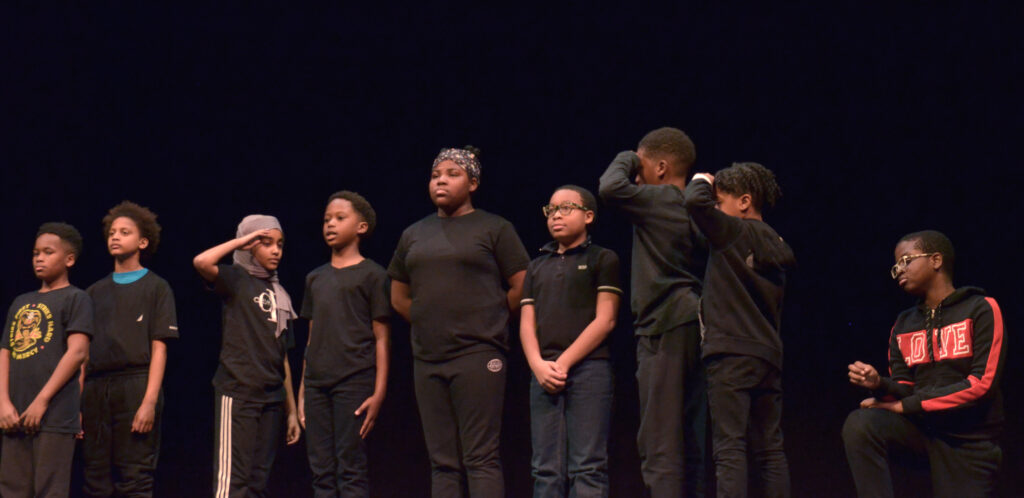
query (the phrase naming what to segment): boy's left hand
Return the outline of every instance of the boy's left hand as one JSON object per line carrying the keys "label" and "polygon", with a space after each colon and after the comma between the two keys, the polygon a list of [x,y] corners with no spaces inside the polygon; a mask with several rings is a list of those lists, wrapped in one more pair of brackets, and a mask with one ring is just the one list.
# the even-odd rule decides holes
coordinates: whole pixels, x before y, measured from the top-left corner
{"label": "boy's left hand", "polygon": [[360,435],[364,440],[373,428],[381,407],[383,399],[375,396],[371,396],[364,401],[354,413],[357,417],[365,412],[366,414],[364,421],[360,429]]}
{"label": "boy's left hand", "polygon": [[296,443],[299,441],[301,434],[301,429],[299,425],[297,417],[295,413],[290,413],[287,417],[287,423],[286,444],[291,445]]}
{"label": "boy's left hand", "polygon": [[32,433],[36,432],[40,428],[41,420],[48,407],[48,402],[37,397],[22,414],[20,419],[21,425],[27,432]]}
{"label": "boy's left hand", "polygon": [[155,405],[144,401],[140,406],[135,415],[132,423],[131,432],[136,433],[147,433],[151,431],[154,425],[155,419]]}

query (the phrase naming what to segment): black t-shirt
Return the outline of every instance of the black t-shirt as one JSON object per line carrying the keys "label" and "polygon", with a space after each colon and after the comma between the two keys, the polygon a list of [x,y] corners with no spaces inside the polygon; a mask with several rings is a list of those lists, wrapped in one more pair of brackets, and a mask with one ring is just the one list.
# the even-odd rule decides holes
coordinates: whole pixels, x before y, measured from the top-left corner
{"label": "black t-shirt", "polygon": [[[23,413],[49,380],[59,362],[67,350],[67,336],[72,333],[83,333],[91,337],[93,328],[93,305],[88,295],[77,287],[70,286],[44,293],[36,291],[20,295],[13,302],[9,310],[1,347],[10,351],[9,389],[11,401],[18,413]],[[51,400],[41,422],[41,432],[76,433],[80,431],[79,414],[80,391],[77,375],[73,375]]]}
{"label": "black t-shirt", "polygon": [[168,282],[149,270],[144,276],[134,282],[126,284],[116,283],[110,274],[86,289],[94,304],[95,314],[95,332],[90,347],[90,355],[87,369],[89,376],[128,370],[148,368],[151,358],[151,341],[174,339],[178,338],[178,331],[174,297]]}
{"label": "black t-shirt", "polygon": [[506,284],[508,278],[527,267],[529,257],[513,226],[505,219],[477,208],[469,214],[452,218],[444,218],[433,214],[413,224],[404,231],[388,268],[388,274],[392,279],[409,284],[411,296],[412,347],[415,358],[427,361],[444,361],[464,354],[496,348],[507,351],[508,310]]}
{"label": "black t-shirt", "polygon": [[367,258],[357,264],[339,269],[326,263],[307,274],[305,290],[300,316],[313,321],[310,342],[306,350],[305,383],[308,387],[322,387],[334,385],[356,373],[376,368],[375,339],[372,326],[372,320],[387,320],[390,316],[387,275],[383,267]]}
{"label": "black t-shirt", "polygon": [[219,364],[213,380],[214,387],[221,393],[249,401],[269,403],[285,401],[284,378],[284,362],[286,351],[294,344],[290,328],[285,330],[280,337],[275,337],[277,322],[276,296],[271,282],[251,275],[242,267],[235,265],[218,265],[219,272],[214,282],[214,290],[223,298],[222,323],[223,332]]}
{"label": "black t-shirt", "polygon": [[[525,276],[522,305],[534,305],[537,335],[542,357],[546,360],[553,361],[573,343],[581,333],[596,317],[597,293],[610,292],[621,295],[619,272],[619,259],[613,251],[591,244],[589,237],[584,244],[570,249],[561,255],[557,253],[558,244],[552,241],[542,249],[543,254],[531,262]],[[589,359],[602,359],[609,358],[607,339],[586,357]]]}

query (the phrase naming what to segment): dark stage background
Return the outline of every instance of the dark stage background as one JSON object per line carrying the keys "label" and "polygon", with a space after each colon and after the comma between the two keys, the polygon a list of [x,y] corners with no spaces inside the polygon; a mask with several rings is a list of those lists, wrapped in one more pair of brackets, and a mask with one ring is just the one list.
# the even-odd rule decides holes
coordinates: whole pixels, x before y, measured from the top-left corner
{"label": "dark stage background", "polygon": [[[785,323],[786,444],[795,496],[854,496],[839,434],[845,416],[865,394],[846,382],[846,364],[858,358],[883,367],[889,330],[896,313],[912,304],[888,277],[895,241],[906,232],[932,227],[948,233],[958,249],[956,282],[983,286],[1001,303],[1011,339],[1004,385],[1008,402],[1002,495],[1024,495],[1020,387],[1023,375],[1015,333],[1022,328],[1019,287],[1022,232],[1018,226],[1022,116],[1022,7],[907,5],[903,3],[774,7],[641,7],[571,2],[539,8],[269,7],[129,7],[102,11],[87,7],[3,9],[2,208],[6,220],[0,295],[5,306],[18,294],[37,287],[28,263],[35,229],[42,221],[67,220],[82,230],[87,246],[71,280],[83,289],[112,269],[99,223],[109,206],[128,198],[159,213],[165,240],[149,267],[167,279],[176,292],[182,339],[171,345],[157,490],[160,496],[201,496],[210,490],[212,446],[212,378],[219,346],[219,303],[190,268],[193,254],[231,237],[242,215],[257,212],[279,216],[288,239],[281,280],[298,301],[305,273],[328,260],[319,222],[326,196],[339,189],[357,190],[374,203],[381,224],[363,254],[386,266],[402,229],[433,210],[426,192],[430,163],[439,148],[470,143],[483,148],[483,182],[474,204],[510,219],[531,251],[548,240],[539,208],[557,185],[572,182],[592,188],[614,155],[657,126],[672,125],[688,131],[698,147],[698,170],[717,170],[736,160],[757,160],[776,171],[786,197],[767,219],[791,244],[801,265],[790,286]],[[412,392],[408,325],[396,318],[393,330],[393,372],[383,413],[370,439],[372,488],[375,496],[427,496],[430,472]],[[634,439],[637,423],[634,348],[626,306],[613,338],[618,385],[611,442],[613,496],[639,496],[641,486]],[[529,496],[528,370],[513,340],[503,442],[509,496]],[[280,451],[271,484],[274,496],[308,496],[311,483],[302,443]],[[622,217],[603,210],[595,238],[629,260],[630,229]],[[298,377],[303,346],[290,355]],[[298,324],[298,343],[305,344],[305,323]]]}

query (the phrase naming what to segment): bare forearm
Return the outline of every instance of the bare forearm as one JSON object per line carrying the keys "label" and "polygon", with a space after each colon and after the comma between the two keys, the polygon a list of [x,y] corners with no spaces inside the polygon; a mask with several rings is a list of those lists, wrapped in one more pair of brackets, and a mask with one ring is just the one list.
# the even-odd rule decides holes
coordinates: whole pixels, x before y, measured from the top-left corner
{"label": "bare forearm", "polygon": [[166,344],[160,340],[155,340],[151,342],[151,358],[149,368],[146,392],[143,399],[143,403],[148,403],[154,405],[158,402],[160,389],[161,388],[166,366],[167,354]]}
{"label": "bare forearm", "polygon": [[196,269],[205,280],[210,281],[215,280],[218,274],[217,264],[222,259],[235,250],[241,249],[254,240],[257,235],[265,231],[258,231],[246,236],[230,240],[208,249],[194,257],[193,264]]}
{"label": "bare forearm", "polygon": [[10,351],[6,349],[0,349],[0,401],[10,401],[9,390],[10,358]]}
{"label": "bare forearm", "polygon": [[47,382],[37,395],[37,399],[43,399],[48,403],[59,390],[71,379],[80,372],[80,368],[87,359],[88,353],[89,338],[83,334],[73,333],[68,336],[68,350],[64,353]]}
{"label": "bare forearm", "polygon": [[391,290],[391,304],[395,311],[407,321],[411,322],[410,314],[411,306],[411,300],[409,284],[392,279]]}
{"label": "bare forearm", "polygon": [[575,365],[596,349],[607,337],[614,328],[615,320],[606,320],[594,319],[577,338],[560,356],[558,362],[569,368]]}
{"label": "bare forearm", "polygon": [[520,339],[523,349],[524,354],[532,370],[533,366],[542,360],[540,352],[539,343],[536,336],[535,313],[534,305],[523,306],[521,311],[520,332]]}
{"label": "bare forearm", "polygon": [[603,292],[598,294],[595,318],[580,334],[572,344],[562,353],[557,361],[567,370],[589,355],[606,339],[615,326],[619,300],[619,295]]}
{"label": "bare forearm", "polygon": [[376,372],[374,396],[383,399],[386,395],[387,383],[389,372],[390,340],[390,328],[388,324],[382,322],[374,321],[373,325],[375,337],[376,368]]}
{"label": "bare forearm", "polygon": [[290,415],[296,414],[296,404],[293,391],[291,371],[287,356],[285,356],[284,363],[285,374],[284,377],[284,384],[286,395],[286,403],[287,413]]}
{"label": "bare forearm", "polygon": [[514,274],[508,278],[509,289],[507,293],[507,302],[510,313],[514,315],[519,312],[525,277],[525,269]]}

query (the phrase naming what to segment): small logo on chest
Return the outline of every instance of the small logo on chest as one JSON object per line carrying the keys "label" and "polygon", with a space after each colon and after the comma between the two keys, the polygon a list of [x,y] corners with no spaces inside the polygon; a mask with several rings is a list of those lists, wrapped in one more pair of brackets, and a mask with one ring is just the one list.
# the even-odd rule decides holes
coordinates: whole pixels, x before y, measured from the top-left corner
{"label": "small logo on chest", "polygon": [[269,321],[276,323],[277,321],[277,313],[276,298],[274,292],[270,289],[266,289],[266,290],[254,298],[253,300],[263,312],[270,313]]}

